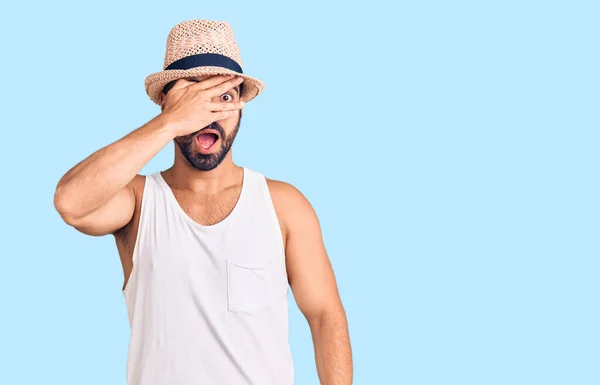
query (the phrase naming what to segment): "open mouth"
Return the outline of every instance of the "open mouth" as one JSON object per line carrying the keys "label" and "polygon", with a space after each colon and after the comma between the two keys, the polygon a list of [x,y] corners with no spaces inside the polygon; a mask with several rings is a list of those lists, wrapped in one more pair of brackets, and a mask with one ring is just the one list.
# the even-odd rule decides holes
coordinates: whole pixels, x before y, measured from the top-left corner
{"label": "open mouth", "polygon": [[196,136],[196,140],[197,144],[200,149],[207,150],[211,149],[218,140],[219,139],[219,135],[217,133],[208,131],[202,131],[204,132],[200,133]]}

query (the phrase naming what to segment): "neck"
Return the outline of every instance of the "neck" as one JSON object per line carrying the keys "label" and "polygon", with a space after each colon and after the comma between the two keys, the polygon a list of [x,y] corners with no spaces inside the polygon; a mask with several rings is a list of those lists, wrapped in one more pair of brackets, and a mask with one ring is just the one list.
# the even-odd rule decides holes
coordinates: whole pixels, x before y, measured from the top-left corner
{"label": "neck", "polygon": [[168,181],[170,185],[174,188],[209,194],[217,193],[230,186],[239,183],[243,177],[243,169],[232,161],[231,150],[229,153],[217,167],[209,171],[200,171],[189,165],[185,159],[176,158],[172,167],[164,171],[162,174]]}

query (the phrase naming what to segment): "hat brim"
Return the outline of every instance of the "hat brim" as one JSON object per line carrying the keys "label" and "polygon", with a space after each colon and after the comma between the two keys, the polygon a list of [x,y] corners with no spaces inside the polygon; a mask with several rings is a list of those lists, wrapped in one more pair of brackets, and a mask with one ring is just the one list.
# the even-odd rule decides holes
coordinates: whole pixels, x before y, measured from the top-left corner
{"label": "hat brim", "polygon": [[145,80],[145,88],[148,95],[155,104],[160,105],[160,95],[165,86],[172,81],[183,78],[195,76],[210,75],[236,75],[244,77],[243,86],[243,91],[240,97],[240,101],[248,102],[261,93],[264,87],[264,83],[256,78],[221,67],[203,66],[205,67],[197,67],[185,70],[165,70],[149,75]]}

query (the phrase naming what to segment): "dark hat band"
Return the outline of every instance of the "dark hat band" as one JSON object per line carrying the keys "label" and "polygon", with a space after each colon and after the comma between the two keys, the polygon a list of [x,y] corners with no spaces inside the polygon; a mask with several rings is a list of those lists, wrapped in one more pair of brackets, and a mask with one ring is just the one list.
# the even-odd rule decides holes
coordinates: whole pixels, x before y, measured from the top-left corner
{"label": "dark hat band", "polygon": [[197,67],[212,66],[221,67],[243,74],[241,66],[234,60],[224,55],[212,53],[206,53],[202,54],[198,54],[185,57],[170,64],[165,70],[185,70]]}

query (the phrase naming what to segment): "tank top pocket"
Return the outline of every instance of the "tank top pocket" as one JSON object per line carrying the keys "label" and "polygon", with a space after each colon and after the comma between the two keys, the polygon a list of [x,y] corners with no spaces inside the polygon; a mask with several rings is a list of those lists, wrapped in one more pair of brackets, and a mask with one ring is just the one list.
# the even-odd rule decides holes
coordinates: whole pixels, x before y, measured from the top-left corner
{"label": "tank top pocket", "polygon": [[228,309],[234,313],[253,314],[270,307],[272,305],[274,296],[272,271],[272,260],[263,266],[243,266],[228,260],[227,263],[227,277],[228,281],[227,290]]}

